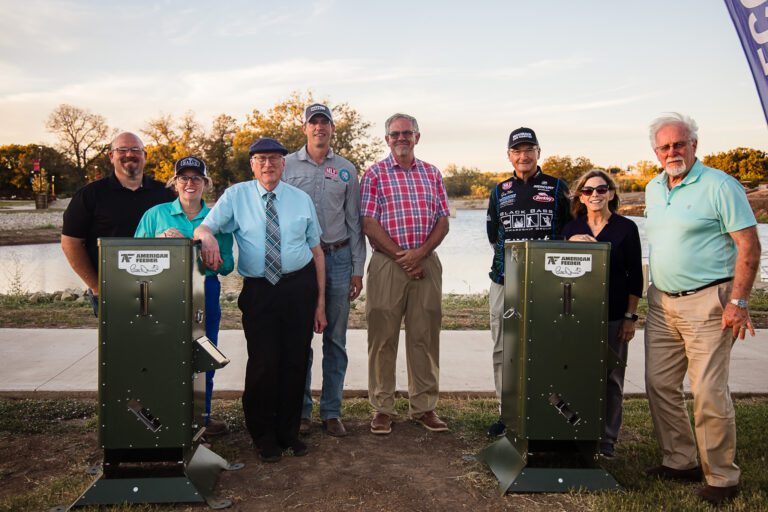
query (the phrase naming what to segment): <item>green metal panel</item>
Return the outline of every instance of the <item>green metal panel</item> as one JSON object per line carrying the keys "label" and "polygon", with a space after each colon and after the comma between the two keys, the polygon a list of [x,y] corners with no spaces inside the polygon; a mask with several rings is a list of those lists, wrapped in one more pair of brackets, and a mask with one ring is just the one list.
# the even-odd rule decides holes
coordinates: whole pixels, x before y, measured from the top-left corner
{"label": "green metal panel", "polygon": [[507,243],[504,336],[504,357],[502,416],[513,434],[529,440],[599,440],[603,434],[604,416],[607,333],[607,304],[609,243],[576,243],[545,241],[528,241]]}
{"label": "green metal panel", "polygon": [[505,257],[505,307],[503,325],[502,418],[507,426],[507,435],[478,453],[478,459],[487,463],[499,481],[500,492],[560,492],[578,488],[591,490],[619,488],[617,482],[596,464],[598,443],[603,435],[607,369],[617,364],[607,345],[608,309],[608,272],[610,244],[543,241],[507,242]]}
{"label": "green metal panel", "polygon": [[108,238],[100,240],[100,275],[99,360],[100,442],[105,450],[190,447],[194,436],[201,427],[204,404],[204,375],[193,372],[193,355],[194,339],[204,335],[204,277],[196,261],[197,247],[189,239],[137,239]]}

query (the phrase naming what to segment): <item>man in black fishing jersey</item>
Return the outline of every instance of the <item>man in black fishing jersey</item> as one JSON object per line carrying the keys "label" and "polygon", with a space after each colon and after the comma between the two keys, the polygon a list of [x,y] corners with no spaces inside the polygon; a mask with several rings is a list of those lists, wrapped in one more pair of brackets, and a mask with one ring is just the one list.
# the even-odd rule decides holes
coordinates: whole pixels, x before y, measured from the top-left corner
{"label": "man in black fishing jersey", "polygon": [[[511,132],[508,143],[508,157],[514,168],[514,176],[500,183],[492,190],[488,207],[486,224],[488,239],[494,249],[494,257],[489,275],[491,279],[489,296],[490,310],[490,324],[493,343],[493,367],[496,396],[501,399],[503,344],[502,328],[504,301],[504,245],[505,241],[559,239],[562,228],[571,219],[567,184],[560,179],[544,174],[538,164],[540,149],[535,132],[529,128],[521,127]],[[502,436],[506,428],[501,418],[488,428],[488,437]]]}

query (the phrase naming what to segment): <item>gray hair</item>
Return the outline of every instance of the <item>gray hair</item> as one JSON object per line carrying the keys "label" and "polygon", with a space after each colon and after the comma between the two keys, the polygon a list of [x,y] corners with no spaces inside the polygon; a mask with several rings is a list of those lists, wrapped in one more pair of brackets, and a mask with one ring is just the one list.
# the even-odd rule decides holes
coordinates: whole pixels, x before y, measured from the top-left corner
{"label": "gray hair", "polygon": [[392,122],[398,119],[405,119],[411,122],[414,133],[419,133],[419,129],[417,120],[412,116],[405,114],[400,113],[396,113],[388,118],[385,123],[385,135],[389,135],[389,128]]}
{"label": "gray hair", "polygon": [[671,124],[680,124],[684,126],[688,132],[690,140],[694,141],[698,141],[698,125],[691,117],[680,114],[676,112],[669,112],[657,118],[650,124],[649,133],[651,147],[655,149],[656,145],[656,134],[664,127]]}
{"label": "gray hair", "polygon": [[117,135],[114,138],[110,143],[110,151],[115,149],[114,145],[117,140],[121,137],[126,136],[131,136],[135,138],[143,149],[145,147],[145,145],[139,136],[131,132],[122,132]]}

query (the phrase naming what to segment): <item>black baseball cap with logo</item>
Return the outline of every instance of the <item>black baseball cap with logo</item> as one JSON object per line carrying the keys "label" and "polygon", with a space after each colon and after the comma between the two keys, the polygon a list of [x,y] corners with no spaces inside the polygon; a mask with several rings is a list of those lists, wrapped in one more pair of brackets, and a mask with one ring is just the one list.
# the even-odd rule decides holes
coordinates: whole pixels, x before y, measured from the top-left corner
{"label": "black baseball cap with logo", "polygon": [[521,127],[512,131],[509,137],[508,146],[509,149],[521,144],[529,144],[538,146],[539,144],[535,133],[531,128]]}
{"label": "black baseball cap with logo", "polygon": [[316,115],[321,115],[325,117],[333,124],[332,111],[326,106],[322,104],[316,103],[306,107],[304,112],[303,119],[305,125],[310,119]]}
{"label": "black baseball cap with logo", "polygon": [[174,165],[174,171],[175,175],[179,175],[182,171],[187,170],[192,170],[197,171],[200,175],[205,176],[207,175],[206,170],[206,166],[204,162],[200,159],[196,157],[192,156],[187,156],[176,161]]}

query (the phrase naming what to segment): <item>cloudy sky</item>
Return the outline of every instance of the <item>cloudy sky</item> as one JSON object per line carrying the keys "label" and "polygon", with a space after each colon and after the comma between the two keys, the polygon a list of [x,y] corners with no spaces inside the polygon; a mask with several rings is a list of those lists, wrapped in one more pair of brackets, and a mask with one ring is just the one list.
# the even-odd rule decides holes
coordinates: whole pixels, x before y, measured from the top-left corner
{"label": "cloudy sky", "polygon": [[69,103],[105,116],[111,126],[138,132],[148,119],[164,114],[179,115],[191,109],[206,127],[217,113],[227,113],[242,121],[253,108],[265,110],[297,89],[354,106],[382,135],[384,118],[397,110],[417,116],[423,136],[416,155],[443,168],[449,163],[477,167],[485,171],[509,169],[504,147],[510,130],[525,124],[537,130],[545,157],[553,154],[590,157],[595,164],[624,166],[652,157],[646,125],[661,111],[679,111],[693,116],[700,125],[699,155],[741,146],[768,150],[768,130],[742,49],[722,0],[647,0],[632,2],[610,0],[484,1],[471,2],[399,0],[381,2],[336,0],[263,2],[234,0],[133,2],[45,0],[0,0],[0,143],[54,142],[44,125],[48,115],[58,104]]}

